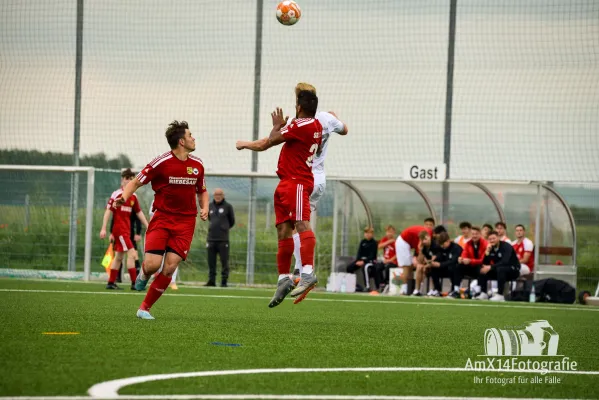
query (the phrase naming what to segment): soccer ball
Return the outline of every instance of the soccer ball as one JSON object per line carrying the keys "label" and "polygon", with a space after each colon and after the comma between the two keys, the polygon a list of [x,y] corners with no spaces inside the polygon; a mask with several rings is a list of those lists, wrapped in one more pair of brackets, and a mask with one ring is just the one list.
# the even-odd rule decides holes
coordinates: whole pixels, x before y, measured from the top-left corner
{"label": "soccer ball", "polygon": [[277,19],[281,24],[291,26],[289,25],[293,25],[299,21],[301,17],[301,11],[299,5],[295,1],[289,0],[284,0],[279,3],[277,7],[276,14]]}

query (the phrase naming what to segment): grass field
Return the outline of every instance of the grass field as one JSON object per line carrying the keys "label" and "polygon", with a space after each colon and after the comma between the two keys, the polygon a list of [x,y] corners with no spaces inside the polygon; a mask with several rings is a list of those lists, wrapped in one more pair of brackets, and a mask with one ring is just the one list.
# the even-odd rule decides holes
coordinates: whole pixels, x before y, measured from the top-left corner
{"label": "grass field", "polygon": [[[407,396],[570,398],[599,398],[599,308],[521,303],[501,305],[462,300],[420,299],[333,294],[314,292],[299,306],[288,300],[275,309],[268,309],[271,290],[243,289],[182,288],[176,292],[168,292],[153,308],[155,322],[135,319],[135,312],[144,294],[126,291],[118,293],[106,292],[101,284],[30,281],[3,279],[0,283],[1,318],[0,333],[0,396],[86,396],[93,385],[112,380],[158,374],[204,372],[190,377],[160,380],[140,381],[136,384],[96,386],[92,393],[105,398],[114,389],[122,396],[191,395],[197,398],[241,398],[231,396],[241,394],[282,396],[311,395],[316,399],[332,398],[349,399],[358,396],[392,396],[397,399]],[[519,371],[465,371],[467,360],[485,360],[483,338],[487,328],[520,328],[529,320],[547,319],[559,335],[558,353],[578,363],[576,374],[550,373],[545,375]],[[281,372],[284,368],[319,369],[315,371]],[[217,372],[216,371],[270,369],[275,371]],[[46,335],[47,332],[76,332],[72,335]],[[560,359],[564,357],[534,357],[530,360]],[[594,371],[595,375],[581,375],[579,371]],[[359,370],[319,370],[363,368]],[[421,371],[417,368],[443,369]],[[538,376],[541,383],[531,383]]]}

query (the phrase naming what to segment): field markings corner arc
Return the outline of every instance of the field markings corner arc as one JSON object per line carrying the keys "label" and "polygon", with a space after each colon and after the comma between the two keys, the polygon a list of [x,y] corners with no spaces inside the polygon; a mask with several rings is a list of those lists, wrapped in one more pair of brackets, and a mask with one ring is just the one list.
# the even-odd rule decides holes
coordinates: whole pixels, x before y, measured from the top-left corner
{"label": "field markings corner arc", "polygon": [[[118,394],[119,390],[131,385],[154,381],[186,378],[237,375],[244,375],[282,373],[314,373],[337,372],[466,372],[470,373],[477,372],[497,372],[501,373],[508,372],[529,373],[538,374],[539,370],[519,370],[515,371],[502,369],[492,370],[484,370],[474,368],[424,367],[370,367],[342,368],[285,368],[226,370],[221,370],[159,374],[126,378],[103,382],[92,386],[87,392],[93,398],[115,399],[125,397]],[[242,397],[245,396],[264,396],[262,395],[240,395],[241,397],[234,397],[237,395],[207,395],[197,395],[181,396],[182,399],[205,399],[209,398],[234,399],[251,399],[284,398],[284,395],[273,395],[273,397]],[[355,399],[360,396],[347,396],[341,395],[324,397],[314,396],[288,395],[290,399],[333,399],[346,400]],[[444,397],[376,396],[363,396],[364,400],[385,399],[430,399],[435,398],[440,399]],[[563,371],[551,371],[552,374],[595,375],[599,375],[599,371]],[[155,396],[154,398],[174,398],[177,396]]]}

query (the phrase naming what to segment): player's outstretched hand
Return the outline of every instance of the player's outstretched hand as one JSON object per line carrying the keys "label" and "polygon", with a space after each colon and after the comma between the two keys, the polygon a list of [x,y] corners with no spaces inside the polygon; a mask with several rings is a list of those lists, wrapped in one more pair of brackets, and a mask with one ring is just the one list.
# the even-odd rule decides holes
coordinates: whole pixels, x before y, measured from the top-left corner
{"label": "player's outstretched hand", "polygon": [[237,141],[236,144],[236,148],[237,150],[241,150],[245,149],[245,142],[243,141]]}
{"label": "player's outstretched hand", "polygon": [[206,221],[208,218],[208,211],[207,207],[206,209],[202,208],[200,212],[200,217],[202,221]]}
{"label": "player's outstretched hand", "polygon": [[271,113],[273,127],[284,127],[289,117],[284,117],[283,110],[277,106],[276,110]]}
{"label": "player's outstretched hand", "polygon": [[114,235],[111,233],[109,237],[109,241],[112,243],[114,243]]}
{"label": "player's outstretched hand", "polygon": [[126,201],[123,197],[120,197],[118,198],[114,201],[114,203],[117,207],[118,206],[124,205]]}

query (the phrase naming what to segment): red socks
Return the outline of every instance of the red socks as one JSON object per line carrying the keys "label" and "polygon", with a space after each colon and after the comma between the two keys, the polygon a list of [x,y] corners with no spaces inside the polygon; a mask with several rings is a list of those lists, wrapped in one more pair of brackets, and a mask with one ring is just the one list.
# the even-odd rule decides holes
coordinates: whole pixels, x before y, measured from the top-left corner
{"label": "red socks", "polygon": [[171,281],[171,278],[166,276],[161,273],[152,283],[149,288],[144,300],[141,305],[140,309],[148,311],[153,305],[161,296],[168,287]]}
{"label": "red socks", "polygon": [[294,243],[293,238],[288,238],[278,241],[277,263],[278,271],[279,275],[284,274],[289,274],[290,272],[291,261],[293,256],[294,247]]}
{"label": "red socks", "polygon": [[129,276],[130,274],[131,283],[134,284],[137,276],[136,269],[134,268],[129,268],[128,270]]}
{"label": "red socks", "polygon": [[304,231],[299,234],[300,238],[300,251],[302,263],[304,265],[314,265],[314,254],[316,242],[316,239],[313,231]]}
{"label": "red socks", "polygon": [[108,284],[113,284],[115,283],[118,276],[119,270],[117,269],[110,269]]}

